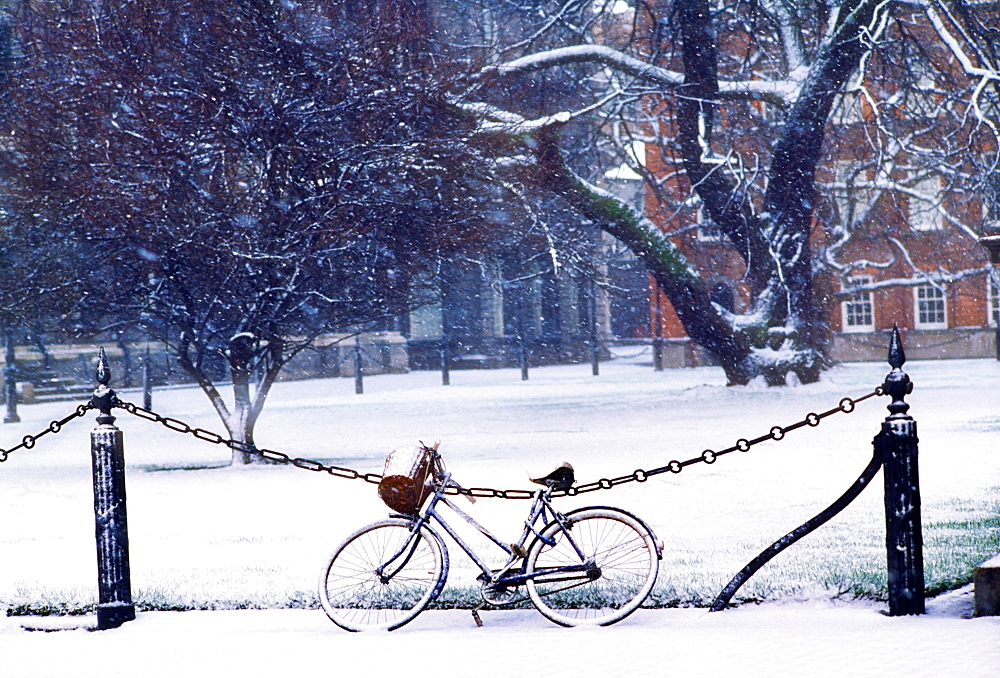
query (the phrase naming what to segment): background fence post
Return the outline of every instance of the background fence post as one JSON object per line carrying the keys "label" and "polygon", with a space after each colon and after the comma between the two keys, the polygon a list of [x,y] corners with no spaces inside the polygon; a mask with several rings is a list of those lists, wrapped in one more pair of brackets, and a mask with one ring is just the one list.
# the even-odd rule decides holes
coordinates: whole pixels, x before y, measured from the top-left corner
{"label": "background fence post", "polygon": [[595,280],[591,279],[588,286],[589,294],[589,320],[588,324],[590,351],[590,357],[593,376],[599,376],[600,372],[600,351],[597,320],[596,318],[597,310],[597,285]]}
{"label": "background fence post", "polygon": [[450,385],[450,365],[449,344],[447,334],[443,334],[439,346],[440,364],[442,385]]}
{"label": "background fence post", "polygon": [[655,371],[663,371],[664,367],[663,360],[663,347],[662,316],[662,309],[660,304],[659,287],[655,288],[656,300],[654,310],[653,343],[653,365]]}
{"label": "background fence post", "polygon": [[355,336],[354,357],[354,366],[355,388],[355,394],[364,394],[363,375],[363,362],[360,341],[360,336]]}
{"label": "background fence post", "polygon": [[98,426],[91,432],[91,444],[97,553],[99,597],[97,609],[97,629],[118,628],[127,621],[135,619],[135,609],[131,595],[126,504],[124,452],[122,431],[115,426],[111,410],[116,400],[115,392],[108,386],[111,376],[103,347],[100,352],[96,376],[99,384],[90,403],[101,412],[97,418]]}
{"label": "background fence post", "polygon": [[3,423],[16,423],[21,421],[17,411],[17,390],[16,386],[18,373],[15,350],[14,335],[12,329],[8,327],[4,331],[5,353],[4,388],[5,390],[6,412]]}
{"label": "background fence post", "polygon": [[521,374],[521,380],[525,381],[529,380],[529,374],[528,351],[523,333],[519,332],[518,335],[518,351],[519,363]]}
{"label": "background fence post", "polygon": [[890,412],[874,442],[876,451],[882,457],[885,488],[886,539],[889,605],[889,616],[924,614],[925,610],[922,534],[918,464],[918,443],[916,423],[907,413],[909,406],[903,399],[912,392],[913,384],[902,368],[905,356],[898,328],[894,326],[890,340],[889,361],[892,368],[883,385],[884,391],[893,399],[888,408]]}
{"label": "background fence post", "polygon": [[151,362],[151,355],[150,346],[146,345],[143,360],[142,382],[143,392],[143,408],[147,410],[152,410],[152,385]]}

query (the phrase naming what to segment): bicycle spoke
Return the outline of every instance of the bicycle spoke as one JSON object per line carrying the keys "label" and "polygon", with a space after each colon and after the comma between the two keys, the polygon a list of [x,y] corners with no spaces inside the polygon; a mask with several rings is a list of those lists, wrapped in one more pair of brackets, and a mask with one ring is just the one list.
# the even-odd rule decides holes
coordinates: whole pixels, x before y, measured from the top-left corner
{"label": "bicycle spoke", "polygon": [[332,556],[320,582],[320,597],[325,611],[335,623],[349,630],[394,629],[412,619],[428,604],[444,577],[445,558],[439,540],[423,530],[416,536],[411,533],[412,526],[408,521],[390,520],[364,528],[347,540]]}
{"label": "bicycle spoke", "polygon": [[[621,619],[639,606],[651,590],[658,566],[653,539],[646,528],[634,518],[614,509],[582,509],[571,515],[568,532],[553,522],[542,533],[557,542],[552,546],[535,544],[529,557],[531,571],[540,573],[528,582],[529,594],[540,611],[555,622],[569,626],[584,623],[607,624]],[[571,571],[546,573],[546,570],[577,568],[585,564],[588,570],[578,575]],[[585,555],[582,564],[579,553]]]}

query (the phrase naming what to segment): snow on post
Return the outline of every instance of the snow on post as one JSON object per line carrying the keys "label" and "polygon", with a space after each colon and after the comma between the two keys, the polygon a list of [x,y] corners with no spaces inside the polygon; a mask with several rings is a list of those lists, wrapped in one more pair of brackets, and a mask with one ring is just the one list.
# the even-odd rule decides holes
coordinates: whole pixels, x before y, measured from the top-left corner
{"label": "snow on post", "polygon": [[91,446],[97,551],[99,597],[97,608],[97,628],[101,630],[115,628],[135,618],[135,609],[131,594],[126,503],[123,437],[121,430],[115,426],[111,410],[116,400],[115,392],[108,386],[111,376],[103,347],[100,352],[96,376],[99,384],[90,403],[101,412],[97,418],[97,427],[91,432]]}
{"label": "snow on post", "polygon": [[881,455],[884,472],[889,616],[924,614],[925,610],[921,520],[918,466],[918,443],[916,423],[907,413],[910,405],[904,401],[905,396],[912,392],[913,384],[902,368],[905,356],[898,328],[894,325],[891,337],[888,360],[892,368],[883,385],[884,392],[893,399],[888,408],[890,412],[874,442],[876,454]]}

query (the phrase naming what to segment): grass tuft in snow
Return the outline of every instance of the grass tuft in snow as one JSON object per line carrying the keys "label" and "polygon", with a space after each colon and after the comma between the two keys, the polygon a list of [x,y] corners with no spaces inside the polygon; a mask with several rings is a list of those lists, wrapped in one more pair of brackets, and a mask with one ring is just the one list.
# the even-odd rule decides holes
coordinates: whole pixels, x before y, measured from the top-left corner
{"label": "grass tuft in snow", "polygon": [[934,595],[964,586],[972,581],[976,566],[1000,552],[1000,505],[996,505],[992,516],[960,521],[954,521],[932,524],[925,527],[925,546],[924,551],[926,591],[928,595]]}
{"label": "grass tuft in snow", "polygon": [[87,589],[77,588],[67,589],[29,588],[17,587],[15,595],[15,599],[11,601],[4,601],[7,608],[6,612],[7,616],[16,616],[33,615],[37,616],[70,615],[80,615],[92,613],[96,606],[95,591]]}

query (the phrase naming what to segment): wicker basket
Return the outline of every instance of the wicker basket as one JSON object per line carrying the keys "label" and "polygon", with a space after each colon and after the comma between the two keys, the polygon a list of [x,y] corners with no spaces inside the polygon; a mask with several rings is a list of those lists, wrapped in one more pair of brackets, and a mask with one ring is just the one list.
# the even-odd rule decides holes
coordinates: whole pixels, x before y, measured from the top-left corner
{"label": "wicker basket", "polygon": [[386,460],[382,478],[378,486],[378,495],[389,508],[399,513],[410,515],[417,513],[424,502],[434,491],[430,449],[422,446],[399,448],[391,452]]}

